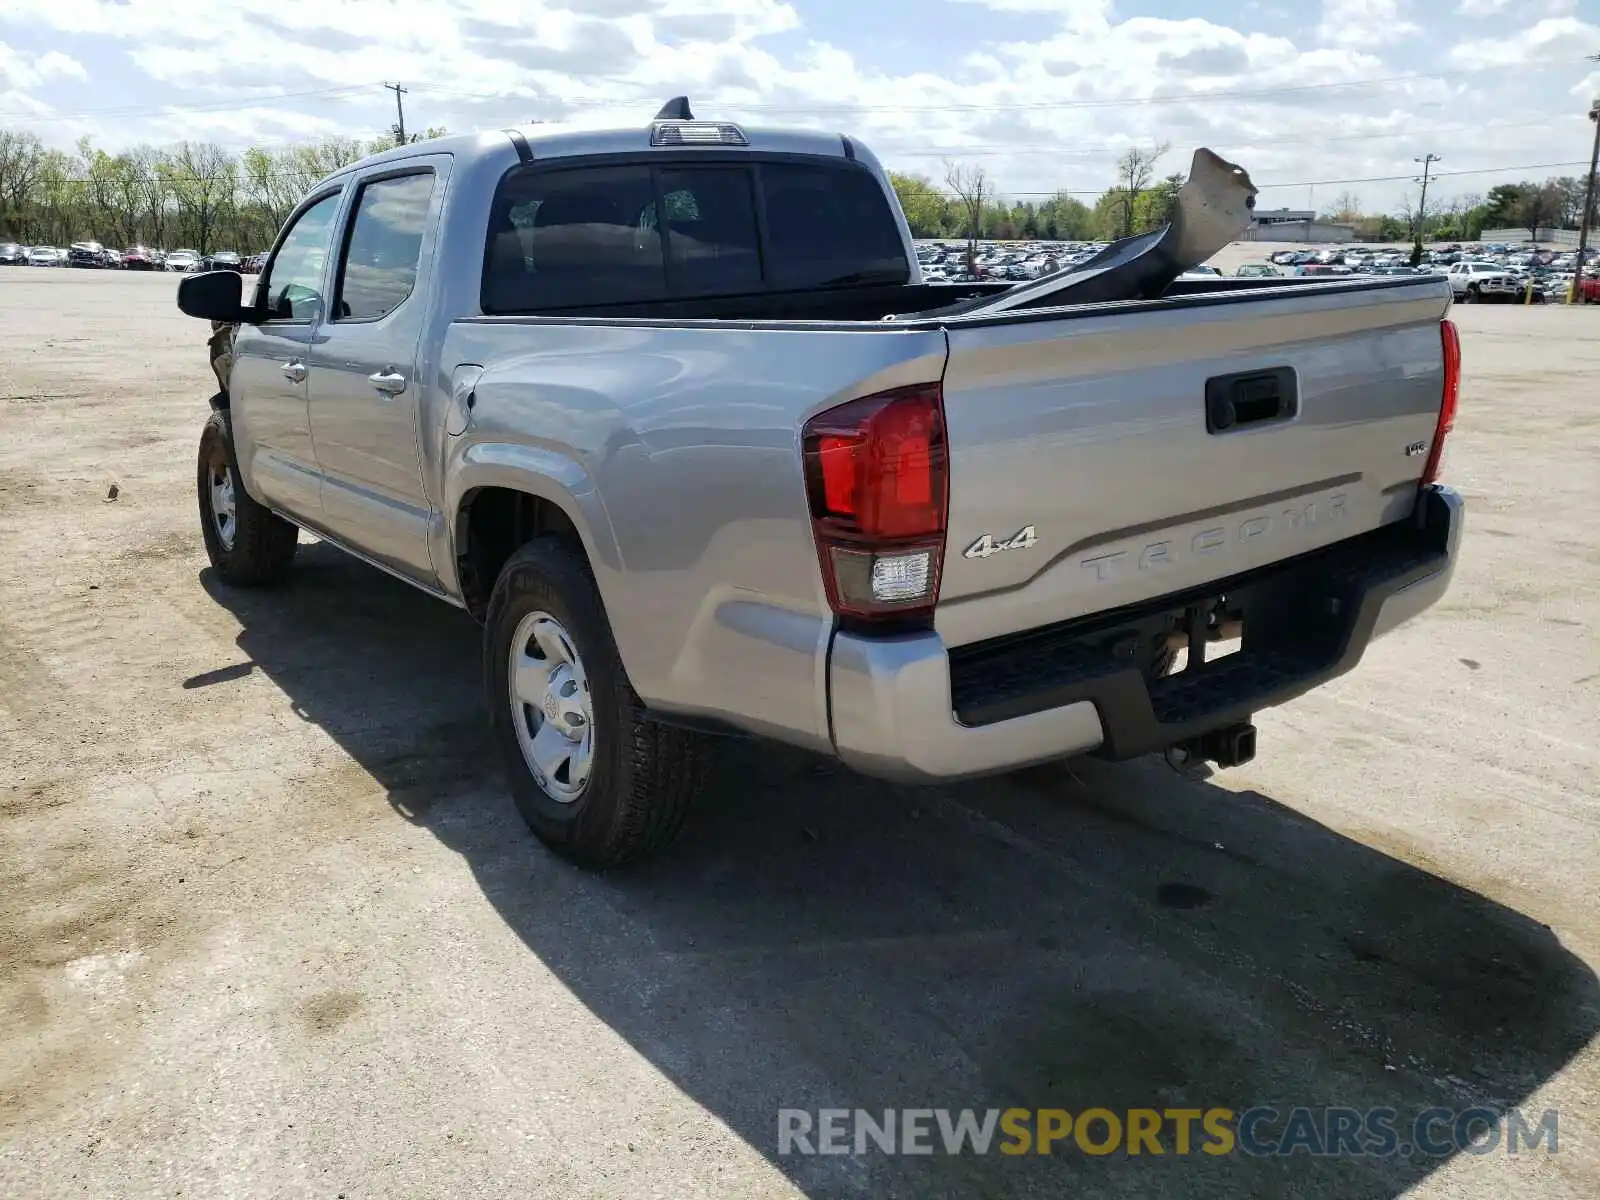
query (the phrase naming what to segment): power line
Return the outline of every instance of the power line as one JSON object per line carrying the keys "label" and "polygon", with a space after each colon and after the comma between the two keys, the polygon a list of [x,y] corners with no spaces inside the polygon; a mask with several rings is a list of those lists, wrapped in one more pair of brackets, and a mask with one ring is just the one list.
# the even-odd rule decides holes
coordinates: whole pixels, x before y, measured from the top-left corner
{"label": "power line", "polygon": [[[1543,120],[1528,122],[1496,122],[1439,127],[1430,129],[1409,128],[1336,135],[1275,138],[1240,137],[1228,139],[1229,143],[1246,147],[1314,145],[1404,137],[1427,137],[1461,133],[1479,134],[1500,130],[1549,129],[1553,122],[1577,118],[1572,114],[1561,114]],[[1077,143],[1059,145],[1023,144],[1012,146],[992,144],[965,145],[951,144],[936,148],[896,148],[884,152],[893,157],[935,157],[956,159],[1038,154],[1083,157],[1124,153],[1128,148],[1127,142],[1087,146]]]}
{"label": "power line", "polygon": [[[706,104],[722,104],[731,109],[806,114],[868,112],[1052,111],[1056,110],[1134,107],[1263,97],[1393,85],[1398,83],[1434,80],[1505,71],[1504,64],[1356,80],[1241,90],[1172,92],[1154,96],[1113,99],[983,103],[790,105],[756,102],[706,100]],[[516,98],[513,94],[476,92],[452,89],[439,85],[418,84],[418,88],[434,94],[497,100]],[[1543,71],[1567,67],[1586,60],[1580,57],[1518,64],[1519,71]],[[605,107],[647,101],[655,97],[641,97],[583,101],[579,107]]]}
{"label": "power line", "polygon": [[[778,113],[811,114],[869,112],[943,112],[1044,111],[1138,107],[1269,97],[1388,86],[1401,83],[1448,79],[1506,70],[1502,65],[1362,79],[1264,88],[1217,91],[1195,90],[1142,97],[1095,100],[964,102],[934,104],[849,104],[819,105],[706,100],[733,109]],[[0,119],[46,122],[98,117],[127,117],[242,111],[258,107],[261,103],[362,93],[380,84],[369,82],[206,104],[121,106],[42,115],[17,111],[0,111]],[[500,101],[535,99],[512,91],[478,92],[419,82],[409,87],[431,94]],[[659,100],[661,91],[630,97],[581,100],[575,106],[578,110],[613,107]],[[1519,72],[1555,70],[1586,61],[1581,57],[1518,64]],[[572,75],[565,78],[633,83],[616,77]],[[672,89],[662,84],[662,92]]]}
{"label": "power line", "polygon": [[[1374,183],[1412,181],[1414,174],[1395,175],[1266,183],[1255,184],[1258,190],[1284,189]],[[1526,171],[1547,170],[1588,165],[1588,159],[1576,161],[1498,166],[1432,173],[1431,179]],[[1061,194],[1076,195],[1102,195],[1109,186],[1097,189],[1055,189],[1047,191],[1019,191],[1002,189],[1001,194],[1008,197],[1052,196]],[[240,182],[273,179],[305,179],[308,173],[300,171],[281,171],[252,176]],[[51,180],[55,184],[85,185],[94,183],[111,184],[113,180],[88,177]],[[207,177],[190,174],[167,172],[160,177],[164,181],[203,182]]]}
{"label": "power line", "polygon": [[[1255,185],[1259,190],[1295,189],[1358,184],[1410,181],[1413,174],[1338,179],[1325,179],[1287,182],[1259,183]],[[1434,172],[1431,179],[1526,171],[1547,170],[1587,165],[1587,160],[1578,161],[1500,166],[1445,172]],[[1048,197],[1059,195],[1102,195],[1109,188],[1091,189],[1069,189],[1063,188],[1046,191],[1023,191],[1003,190],[1002,194],[1009,198]],[[936,187],[928,189],[943,195]]]}
{"label": "power line", "polygon": [[366,83],[258,96],[243,102],[237,99],[210,104],[121,106],[42,115],[30,113],[0,111],[0,119],[12,119],[33,122],[49,122],[98,117],[128,118],[218,112],[244,111],[258,107],[263,103],[316,97],[330,98],[370,91],[375,84]]}

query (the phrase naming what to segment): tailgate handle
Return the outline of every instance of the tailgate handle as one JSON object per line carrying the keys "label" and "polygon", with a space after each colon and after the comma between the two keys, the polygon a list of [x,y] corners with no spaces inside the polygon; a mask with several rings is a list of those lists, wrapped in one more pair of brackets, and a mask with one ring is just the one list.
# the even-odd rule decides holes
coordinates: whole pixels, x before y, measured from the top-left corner
{"label": "tailgate handle", "polygon": [[1207,431],[1212,434],[1219,434],[1240,428],[1290,419],[1298,410],[1297,383],[1294,370],[1285,367],[1214,377],[1207,380],[1205,390]]}

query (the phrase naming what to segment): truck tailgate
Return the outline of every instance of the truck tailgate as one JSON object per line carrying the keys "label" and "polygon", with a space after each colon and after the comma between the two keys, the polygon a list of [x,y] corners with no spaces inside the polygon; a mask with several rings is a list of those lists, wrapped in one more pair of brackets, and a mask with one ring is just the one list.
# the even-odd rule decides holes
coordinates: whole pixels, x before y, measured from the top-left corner
{"label": "truck tailgate", "polygon": [[949,354],[943,385],[950,463],[948,540],[935,626],[948,645],[961,645],[1129,605],[1220,580],[1369,531],[1410,514],[1434,435],[1444,381],[1440,326],[1451,296],[1443,279],[1419,278],[1296,286],[1167,300],[946,319]]}

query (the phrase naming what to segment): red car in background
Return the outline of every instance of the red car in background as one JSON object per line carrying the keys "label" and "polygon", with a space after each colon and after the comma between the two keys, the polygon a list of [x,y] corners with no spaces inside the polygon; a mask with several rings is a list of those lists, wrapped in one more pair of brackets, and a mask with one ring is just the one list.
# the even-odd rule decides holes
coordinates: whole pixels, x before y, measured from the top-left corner
{"label": "red car in background", "polygon": [[138,270],[156,270],[161,268],[161,263],[156,253],[142,246],[134,246],[122,251],[121,261],[123,268]]}

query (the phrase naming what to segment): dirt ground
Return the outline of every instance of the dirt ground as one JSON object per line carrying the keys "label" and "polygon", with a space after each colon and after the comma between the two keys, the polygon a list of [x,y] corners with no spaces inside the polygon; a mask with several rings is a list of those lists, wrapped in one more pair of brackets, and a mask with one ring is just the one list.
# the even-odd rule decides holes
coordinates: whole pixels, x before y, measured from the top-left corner
{"label": "dirt ground", "polygon": [[[194,450],[210,389],[202,328],[175,312],[171,276],[0,268],[0,1196],[360,1197],[1269,1196],[1592,1197],[1600,1193],[1600,745],[1600,311],[1462,308],[1466,389],[1448,470],[1472,506],[1455,591],[1425,618],[1377,644],[1352,676],[1261,718],[1261,756],[1247,767],[1190,782],[1153,760],[1114,766],[1090,760],[959,787],[913,791],[861,780],[807,756],[752,743],[723,742],[705,809],[674,856],[639,873],[597,878],[559,864],[524,832],[488,759],[475,630],[468,618],[320,545],[303,546],[295,583],[275,594],[230,591],[207,572],[195,515]],[[1163,1156],[796,1157],[778,1154],[779,1107],[1230,1107],[1256,1105],[1559,1109],[1559,1152],[1341,1159]]]}

